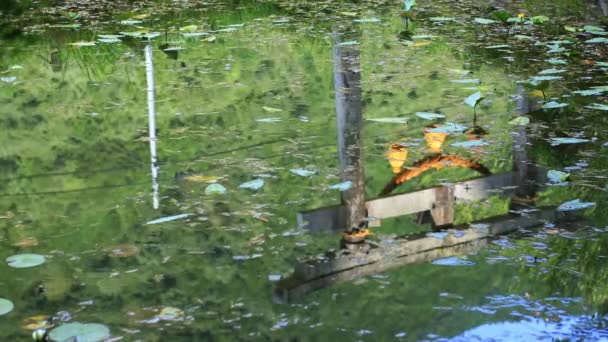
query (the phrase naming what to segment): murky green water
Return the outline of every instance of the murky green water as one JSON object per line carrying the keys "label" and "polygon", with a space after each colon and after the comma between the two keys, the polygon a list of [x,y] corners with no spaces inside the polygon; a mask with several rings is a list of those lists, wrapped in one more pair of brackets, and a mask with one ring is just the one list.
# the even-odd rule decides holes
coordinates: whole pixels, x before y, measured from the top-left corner
{"label": "murky green water", "polygon": [[[0,38],[0,171],[0,260],[19,253],[42,254],[48,259],[38,267],[17,269],[1,264],[0,297],[13,301],[16,309],[0,318],[0,335],[7,341],[28,340],[31,333],[21,327],[26,317],[52,314],[56,326],[68,321],[103,323],[125,341],[256,340],[498,340],[608,340],[608,254],[606,176],[607,155],[606,90],[608,83],[608,44],[586,42],[605,35],[583,25],[597,25],[597,4],[531,1],[506,7],[512,14],[545,15],[551,19],[543,24],[510,25],[508,35],[500,24],[475,24],[474,17],[489,18],[490,4],[422,0],[415,8],[417,18],[407,34],[398,5],[386,3],[246,4],[241,6],[174,8],[160,7],[140,23],[120,24],[121,20],[150,11],[119,15],[92,26],[85,21],[80,29],[45,26],[45,19],[19,21],[23,33]],[[406,168],[434,153],[425,140],[425,127],[435,122],[416,116],[417,112],[439,113],[465,128],[473,127],[473,110],[462,101],[479,90],[485,98],[477,107],[477,125],[487,132],[484,146],[460,147],[453,143],[475,141],[465,134],[451,133],[439,151],[479,162],[494,174],[513,170],[514,152],[525,152],[528,164],[571,173],[568,183],[543,187],[533,198],[538,206],[554,206],[575,199],[596,204],[570,217],[495,239],[473,253],[459,257],[469,263],[456,267],[426,263],[408,266],[330,286],[307,295],[292,304],[274,304],[273,289],[276,278],[289,276],[297,262],[339,246],[339,234],[311,234],[296,223],[297,212],[340,204],[340,191],[329,187],[342,182],[338,150],[334,82],[333,47],[336,39],[359,53],[363,112],[360,143],[367,199],[377,197],[394,176],[385,154],[392,143],[408,147]],[[144,29],[163,33],[152,40],[157,111],[160,205],[156,211],[152,204],[145,68],[142,39],[125,36],[102,43],[99,35]],[[398,186],[392,193],[406,192],[480,176],[474,169],[449,167],[424,173]],[[508,213],[511,199],[496,196],[472,203],[458,203],[455,219],[459,224]],[[431,229],[430,224],[419,224],[414,214],[381,221],[370,240],[380,240]],[[516,82],[550,76],[545,98],[568,106],[542,110],[542,94]],[[174,319],[154,319],[163,307],[179,308],[185,314]],[[585,143],[552,145],[556,137],[589,139]],[[188,213],[189,217],[159,224],[145,224],[155,219]],[[226,187],[226,194],[205,194],[210,181]],[[240,184],[257,179],[265,180],[260,190],[238,188]],[[521,126],[508,123],[519,114],[528,114],[529,124]],[[315,170],[312,176],[300,177],[289,169]],[[407,123],[377,122],[387,118],[407,119]],[[52,24],[70,24],[68,19],[53,19]],[[95,46],[73,46],[77,42],[96,42]],[[574,91],[596,89],[590,97]],[[564,25],[580,30],[569,33]]]}

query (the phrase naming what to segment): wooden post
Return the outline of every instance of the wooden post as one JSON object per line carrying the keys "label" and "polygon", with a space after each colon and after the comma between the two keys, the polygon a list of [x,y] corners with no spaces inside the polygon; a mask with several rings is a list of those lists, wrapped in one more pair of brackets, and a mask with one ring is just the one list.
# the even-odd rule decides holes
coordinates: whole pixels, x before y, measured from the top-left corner
{"label": "wooden post", "polygon": [[365,191],[364,175],[362,163],[361,129],[362,123],[362,108],[361,99],[359,51],[354,47],[343,47],[338,45],[337,38],[333,51],[334,73],[334,83],[338,138],[338,150],[343,182],[348,181],[352,182],[351,188],[341,193],[342,202],[345,208],[345,230],[349,232],[355,227],[360,227],[366,222]]}
{"label": "wooden post", "polygon": [[437,229],[441,228],[445,228],[453,225],[454,219],[455,190],[453,184],[448,186],[443,186],[435,189],[435,200],[430,211],[433,221],[433,227]]}

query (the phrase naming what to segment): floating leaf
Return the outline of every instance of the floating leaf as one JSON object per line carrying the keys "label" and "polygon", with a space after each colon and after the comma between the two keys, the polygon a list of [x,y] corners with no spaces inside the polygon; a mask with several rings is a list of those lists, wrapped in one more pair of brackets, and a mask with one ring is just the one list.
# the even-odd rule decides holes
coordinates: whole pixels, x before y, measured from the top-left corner
{"label": "floating leaf", "polygon": [[269,118],[263,118],[257,119],[254,121],[265,123],[274,123],[282,121],[283,120],[279,117],[271,117]]}
{"label": "floating leaf", "polygon": [[46,259],[43,255],[35,254],[17,254],[7,258],[6,261],[10,267],[17,268],[27,268],[36,266],[40,265],[44,263]]}
{"label": "floating leaf", "polygon": [[45,315],[36,315],[25,318],[22,322],[22,328],[26,330],[48,329],[54,326],[51,322],[51,316]]}
{"label": "floating leaf", "polygon": [[140,20],[123,20],[119,22],[121,23],[119,24],[124,25],[133,25],[140,24],[143,22]]}
{"label": "floating leaf", "polygon": [[198,27],[197,25],[190,25],[182,27],[179,30],[183,32],[192,32],[197,31]]}
{"label": "floating leaf", "polygon": [[121,40],[117,38],[101,38],[97,40],[97,41],[101,43],[117,43],[121,42]]}
{"label": "floating leaf", "polygon": [[305,177],[312,176],[310,175],[316,174],[316,171],[311,170],[299,169],[290,169],[289,171],[294,174]]}
{"label": "floating leaf", "polygon": [[210,36],[202,40],[210,43],[211,43],[215,42],[217,38],[215,37],[217,36]]}
{"label": "floating leaf", "polygon": [[596,203],[590,202],[582,202],[578,199],[576,199],[564,203],[560,205],[557,209],[559,211],[572,211],[584,209],[591,207],[596,205]]}
{"label": "floating leaf", "polygon": [[594,64],[601,67],[608,67],[608,62],[606,62],[596,61]]}
{"label": "floating leaf", "polygon": [[567,71],[568,70],[560,69],[556,69],[552,68],[550,69],[546,69],[539,72],[540,75],[546,75],[562,73]]}
{"label": "floating leaf", "polygon": [[518,39],[527,40],[531,40],[534,38],[529,36],[523,35],[515,35],[514,37]]}
{"label": "floating leaf", "polygon": [[54,329],[50,332],[49,336],[52,341],[61,342],[67,341],[90,342],[97,342],[102,341],[110,337],[110,329],[104,325],[96,323],[88,323],[72,322],[70,323],[65,323]]}
{"label": "floating leaf", "polygon": [[585,43],[591,43],[589,44],[600,43],[608,43],[608,38],[602,37],[597,37],[585,41]]}
{"label": "floating leaf", "polygon": [[570,175],[569,173],[564,172],[556,170],[549,170],[547,173],[547,178],[550,182],[554,183],[558,183],[566,181]]}
{"label": "floating leaf", "polygon": [[358,13],[356,12],[351,12],[345,11],[344,12],[340,12],[338,13],[345,16],[354,17],[358,15]]}
{"label": "floating leaf", "polygon": [[481,92],[476,92],[468,97],[464,100],[464,104],[468,105],[469,107],[474,108],[476,107],[478,103],[484,99]]}
{"label": "floating leaf", "polygon": [[506,23],[509,19],[510,17],[510,13],[506,11],[494,11],[489,15],[501,21]]}
{"label": "floating leaf", "polygon": [[278,112],[282,112],[284,110],[280,109],[271,107],[264,106],[261,108],[266,111],[272,113]]}
{"label": "floating leaf", "polygon": [[208,195],[215,194],[225,194],[227,191],[227,189],[222,185],[218,183],[212,183],[206,187],[204,192]]}
{"label": "floating leaf", "polygon": [[564,26],[564,29],[569,32],[575,32],[578,30],[575,27],[571,26]]}
{"label": "floating leaf", "polygon": [[361,44],[357,41],[345,41],[347,42],[342,42],[336,45],[341,46],[352,46]]}
{"label": "floating leaf", "polygon": [[346,181],[330,186],[329,185],[329,189],[343,191],[349,190],[352,186],[353,185],[352,181]]}
{"label": "floating leaf", "polygon": [[583,27],[583,31],[591,33],[594,32],[604,32],[605,30],[601,27],[590,25],[586,25]]}
{"label": "floating leaf", "polygon": [[204,182],[208,183],[217,181],[221,177],[214,176],[194,175],[188,175],[183,178],[184,180],[192,182]]}
{"label": "floating leaf", "polygon": [[509,48],[509,45],[501,44],[499,45],[494,45],[484,47],[487,49],[502,49]]}
{"label": "floating leaf", "polygon": [[191,215],[192,214],[178,214],[180,215],[175,215],[161,218],[150,221],[146,223],[147,225],[154,224],[162,223],[176,220],[180,219],[185,218]]}
{"label": "floating leaf", "polygon": [[554,101],[552,101],[547,103],[542,106],[543,109],[550,109],[561,108],[569,105],[566,103],[561,103]]}
{"label": "floating leaf", "polygon": [[476,139],[478,140],[471,140],[460,142],[456,142],[451,144],[451,146],[465,148],[470,148],[484,146],[489,145],[489,143],[481,139]]}
{"label": "floating leaf", "polygon": [[467,127],[451,122],[444,122],[446,123],[442,124],[438,127],[432,128],[427,130],[426,132],[433,133],[460,133],[466,130],[468,128]]}
{"label": "floating leaf", "polygon": [[467,260],[457,257],[446,257],[448,258],[444,258],[438,259],[433,261],[432,264],[436,265],[447,266],[470,266],[475,265],[475,263],[471,261]]}
{"label": "floating leaf", "polygon": [[67,44],[67,45],[79,47],[91,46],[95,46],[96,44],[95,42],[79,41],[81,42],[76,42]]}
{"label": "floating leaf", "polygon": [[180,309],[173,307],[163,307],[159,314],[154,317],[160,320],[173,321],[182,319],[184,316],[184,312]]}
{"label": "floating leaf", "polygon": [[424,112],[416,112],[416,116],[417,116],[426,120],[433,120],[438,119],[445,118],[445,115],[436,113]]}
{"label": "floating leaf", "polygon": [[247,182],[244,183],[239,186],[239,188],[243,188],[255,190],[258,190],[264,186],[264,180],[262,179],[257,179]]}
{"label": "floating leaf", "polygon": [[381,21],[380,19],[376,18],[363,18],[361,19],[357,19],[353,20],[353,22],[360,23],[377,23]]}
{"label": "floating leaf", "polygon": [[446,22],[453,21],[456,19],[452,17],[430,17],[429,20],[435,22]]}
{"label": "floating leaf", "polygon": [[0,298],[0,316],[4,315],[10,312],[14,309],[14,303],[9,300],[4,298]]}
{"label": "floating leaf", "polygon": [[593,88],[592,89],[582,90],[573,91],[573,93],[578,94],[584,96],[590,96],[597,95],[601,95],[604,91],[603,89]]}
{"label": "floating leaf", "polygon": [[16,81],[17,79],[17,78],[13,76],[8,76],[10,77],[0,77],[0,80],[3,82],[8,83],[12,83]]}
{"label": "floating leaf", "polygon": [[530,120],[527,116],[519,116],[509,121],[509,124],[513,125],[517,125],[524,126],[528,124],[529,124]]}
{"label": "floating leaf", "polygon": [[144,19],[149,17],[151,15],[148,13],[143,13],[145,14],[140,14],[132,16],[131,19]]}
{"label": "floating leaf", "polygon": [[375,122],[384,123],[385,123],[406,124],[408,121],[408,119],[403,117],[390,117],[386,118],[367,118],[366,120]]}
{"label": "floating leaf", "polygon": [[546,60],[549,63],[555,65],[566,65],[568,62],[565,60],[557,58],[553,58]]}
{"label": "floating leaf", "polygon": [[482,82],[478,79],[457,79],[455,80],[451,80],[449,81],[453,83],[470,84],[478,84]]}
{"label": "floating leaf", "polygon": [[489,19],[481,18],[475,18],[474,21],[475,23],[484,24],[484,25],[496,23],[497,21]]}
{"label": "floating leaf", "polygon": [[535,76],[531,77],[531,82],[534,83],[539,83],[545,81],[549,81],[562,79],[564,77],[558,76],[552,76],[548,75],[550,76]]}
{"label": "floating leaf", "polygon": [[590,109],[599,110],[608,111],[608,105],[604,104],[600,104],[594,103],[588,106],[585,106],[585,107]]}
{"label": "floating leaf", "polygon": [[412,7],[416,5],[416,0],[404,0],[404,1],[402,5],[402,9],[406,11],[410,11]]}
{"label": "floating leaf", "polygon": [[536,24],[542,24],[550,20],[550,18],[546,16],[541,15],[539,16],[535,16],[530,18],[533,23]]}
{"label": "floating leaf", "polygon": [[203,36],[207,36],[210,34],[206,32],[183,32],[182,35],[183,36],[187,38],[190,38]]}
{"label": "floating leaf", "polygon": [[551,145],[554,146],[564,144],[571,144],[586,143],[591,141],[589,139],[573,138],[551,138]]}

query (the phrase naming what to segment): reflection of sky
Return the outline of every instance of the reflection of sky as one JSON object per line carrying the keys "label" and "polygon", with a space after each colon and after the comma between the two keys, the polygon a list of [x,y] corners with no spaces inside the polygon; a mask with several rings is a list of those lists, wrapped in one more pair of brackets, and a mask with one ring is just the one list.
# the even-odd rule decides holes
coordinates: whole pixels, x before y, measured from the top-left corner
{"label": "reflection of sky", "polygon": [[[464,332],[460,335],[446,340],[453,341],[551,341],[558,339],[593,341],[608,341],[608,330],[599,330],[598,323],[588,316],[582,316],[566,315],[563,307],[582,302],[580,298],[553,297],[540,300],[530,300],[525,297],[517,295],[510,295],[506,296],[495,296],[485,297],[490,301],[479,307],[468,307],[462,308],[468,311],[479,312],[490,315],[494,315],[500,311],[509,313],[513,320],[520,319],[519,321],[509,321],[483,324]],[[535,317],[541,313],[543,318]]]}
{"label": "reflection of sky", "polygon": [[543,340],[552,341],[555,339],[566,339],[590,341],[608,341],[608,331],[604,330],[594,329],[588,326],[588,317],[582,316],[561,316],[561,322],[547,322],[541,319],[532,319],[515,322],[505,322],[490,324],[484,324],[469,330],[461,335],[448,340],[452,341],[545,341]]}

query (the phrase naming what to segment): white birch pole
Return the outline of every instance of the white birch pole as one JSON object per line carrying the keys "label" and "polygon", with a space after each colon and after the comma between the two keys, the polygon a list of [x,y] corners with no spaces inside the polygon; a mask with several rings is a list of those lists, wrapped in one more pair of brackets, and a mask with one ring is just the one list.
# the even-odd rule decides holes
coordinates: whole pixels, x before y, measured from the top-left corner
{"label": "white birch pole", "polygon": [[145,48],[146,69],[147,85],[148,112],[149,116],[149,141],[151,157],[151,170],[152,178],[153,200],[153,208],[158,209],[159,203],[158,192],[159,192],[158,173],[157,153],[156,144],[156,129],[155,118],[156,114],[155,109],[155,94],[154,75],[153,68],[152,51],[150,43],[148,43]]}

